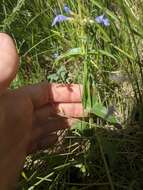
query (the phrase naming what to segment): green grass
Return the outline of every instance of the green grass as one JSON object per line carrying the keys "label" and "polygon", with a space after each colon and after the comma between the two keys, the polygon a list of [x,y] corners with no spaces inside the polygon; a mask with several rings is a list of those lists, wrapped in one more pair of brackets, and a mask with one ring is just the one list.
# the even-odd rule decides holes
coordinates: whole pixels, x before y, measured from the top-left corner
{"label": "green grass", "polygon": [[[56,149],[52,150],[48,153],[42,152],[36,154],[29,157],[19,181],[19,189],[27,190],[36,189],[47,189],[52,190],[59,189],[80,190],[89,189],[105,189],[118,190],[122,189],[135,190],[133,189],[141,190],[143,186],[142,180],[143,176],[143,158],[142,149],[143,143],[142,139],[143,135],[143,130],[142,126],[143,118],[143,97],[142,93],[143,77],[142,64],[143,26],[142,22],[143,18],[143,4],[142,0],[98,0],[80,1],[68,0],[69,1],[35,0],[30,1],[22,0],[2,0],[0,11],[0,30],[9,33],[15,39],[20,58],[20,68],[16,79],[12,85],[12,89],[27,84],[31,84],[46,80],[50,82],[82,83],[84,87],[83,105],[89,113],[88,120],[80,122],[74,126],[74,130],[68,132],[63,144]],[[55,11],[66,15],[63,11],[63,6],[65,2],[73,12],[72,16],[72,20],[61,23],[59,25],[52,27],[52,22],[55,15]],[[96,23],[95,17],[104,13],[110,21],[110,26],[106,27]],[[115,108],[117,113],[113,114]]]}

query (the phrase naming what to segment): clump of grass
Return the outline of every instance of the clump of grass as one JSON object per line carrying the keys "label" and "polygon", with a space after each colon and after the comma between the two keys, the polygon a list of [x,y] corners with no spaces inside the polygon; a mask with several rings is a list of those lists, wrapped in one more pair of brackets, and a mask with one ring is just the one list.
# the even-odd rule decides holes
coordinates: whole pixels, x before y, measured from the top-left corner
{"label": "clump of grass", "polygon": [[[29,84],[45,80],[72,83],[70,82],[82,83],[84,87],[83,105],[88,112],[90,117],[85,121],[78,121],[73,130],[69,132],[61,149],[57,150],[50,154],[42,152],[32,156],[32,160],[27,162],[20,180],[20,189],[67,189],[71,190],[82,189],[94,189],[95,187],[99,189],[142,189],[143,186],[142,181],[142,130],[143,110],[142,87],[143,83],[142,60],[142,42],[143,34],[142,23],[143,15],[142,10],[143,4],[141,0],[132,1],[130,0],[107,1],[103,0],[77,1],[70,0],[66,1],[48,1],[32,0],[31,2],[22,0],[17,1],[11,0],[7,1],[3,0],[0,12],[0,30],[10,33],[14,37],[20,57],[20,71],[11,87],[15,88],[24,84]],[[71,18],[52,26],[54,18],[57,14],[63,15]],[[66,3],[70,10],[70,13],[63,10],[65,2]],[[98,18],[102,15],[102,21]],[[103,19],[108,19],[106,23]]]}

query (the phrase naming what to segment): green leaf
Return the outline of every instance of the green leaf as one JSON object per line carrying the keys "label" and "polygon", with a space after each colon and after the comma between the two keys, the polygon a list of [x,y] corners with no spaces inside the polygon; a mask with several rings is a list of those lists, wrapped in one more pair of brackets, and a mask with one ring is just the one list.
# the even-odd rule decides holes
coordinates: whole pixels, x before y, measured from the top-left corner
{"label": "green leaf", "polygon": [[73,48],[69,50],[65,53],[64,53],[58,57],[55,61],[55,64],[59,62],[59,61],[63,59],[73,57],[71,56],[82,55],[84,54],[81,48],[77,47],[79,48]]}
{"label": "green leaf", "polygon": [[110,45],[113,47],[121,53],[130,59],[134,60],[134,58],[126,52],[115,45],[113,44]]}
{"label": "green leaf", "polygon": [[113,113],[108,109],[100,103],[96,102],[97,103],[94,103],[93,107],[88,109],[87,107],[86,111],[87,113],[92,114],[90,113],[94,114],[99,117],[113,124],[115,124],[120,123],[116,117],[115,115],[114,117],[114,113]]}
{"label": "green leaf", "polygon": [[75,129],[81,132],[89,128],[89,124],[84,121],[79,121],[81,120],[77,121],[77,122],[73,124],[72,129]]}
{"label": "green leaf", "polygon": [[99,50],[99,54],[100,52],[101,54],[111,58],[115,60],[116,61],[117,61],[116,57],[111,54],[108,52],[103,50]]}

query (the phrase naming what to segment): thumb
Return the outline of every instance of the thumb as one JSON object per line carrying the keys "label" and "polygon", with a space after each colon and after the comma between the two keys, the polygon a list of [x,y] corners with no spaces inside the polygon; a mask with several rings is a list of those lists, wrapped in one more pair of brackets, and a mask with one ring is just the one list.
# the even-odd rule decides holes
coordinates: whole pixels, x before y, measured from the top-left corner
{"label": "thumb", "polygon": [[0,33],[0,94],[2,94],[6,89],[9,85],[10,83],[14,78],[18,69],[18,63],[19,59],[18,56],[14,42],[10,36],[4,33]]}

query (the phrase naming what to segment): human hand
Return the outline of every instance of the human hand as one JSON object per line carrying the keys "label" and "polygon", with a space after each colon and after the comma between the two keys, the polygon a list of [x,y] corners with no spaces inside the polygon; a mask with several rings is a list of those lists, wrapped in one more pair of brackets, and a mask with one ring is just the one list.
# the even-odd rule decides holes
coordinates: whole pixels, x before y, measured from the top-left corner
{"label": "human hand", "polygon": [[6,34],[0,33],[0,106],[0,156],[0,170],[4,172],[0,174],[0,189],[9,189],[17,178],[27,154],[40,149],[46,148],[48,144],[53,144],[57,139],[56,131],[62,129],[70,127],[73,120],[72,118],[78,117],[82,117],[83,110],[81,102],[81,98],[82,90],[81,86],[76,84],[67,85],[57,84],[49,84],[46,82],[37,85],[33,85],[14,90],[7,90],[8,86],[14,77],[17,71],[18,65],[18,57],[15,46],[12,39]]}

